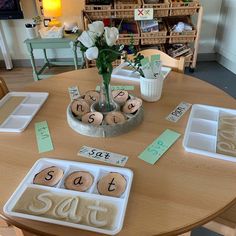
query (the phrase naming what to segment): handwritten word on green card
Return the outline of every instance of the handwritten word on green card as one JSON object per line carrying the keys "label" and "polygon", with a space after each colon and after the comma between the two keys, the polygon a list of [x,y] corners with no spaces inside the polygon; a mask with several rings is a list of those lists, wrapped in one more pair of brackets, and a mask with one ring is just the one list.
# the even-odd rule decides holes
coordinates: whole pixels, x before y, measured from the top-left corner
{"label": "handwritten word on green card", "polygon": [[38,147],[39,153],[41,153],[53,150],[53,146],[49,130],[48,125],[46,121],[41,122],[35,123],[36,140],[37,140]]}
{"label": "handwritten word on green card", "polygon": [[153,165],[156,161],[160,159],[160,158],[176,141],[176,140],[182,135],[178,133],[167,129],[150,145],[139,155],[139,158]]}
{"label": "handwritten word on green card", "polygon": [[[126,91],[130,90],[134,90],[134,86],[125,86],[119,85],[121,86],[114,86],[110,87],[113,89],[111,90],[128,90]],[[97,86],[96,89],[96,91],[100,91],[100,86]]]}

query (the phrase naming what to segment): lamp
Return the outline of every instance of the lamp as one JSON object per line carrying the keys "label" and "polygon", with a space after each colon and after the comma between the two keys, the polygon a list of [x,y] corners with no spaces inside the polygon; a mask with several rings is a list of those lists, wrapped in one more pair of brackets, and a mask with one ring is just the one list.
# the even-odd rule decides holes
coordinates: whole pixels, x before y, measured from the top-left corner
{"label": "lamp", "polygon": [[61,22],[55,18],[61,16],[61,0],[43,0],[42,2],[43,4],[44,16],[50,18],[52,17],[51,23],[50,21],[48,25],[50,27],[54,26],[59,27],[61,26]]}

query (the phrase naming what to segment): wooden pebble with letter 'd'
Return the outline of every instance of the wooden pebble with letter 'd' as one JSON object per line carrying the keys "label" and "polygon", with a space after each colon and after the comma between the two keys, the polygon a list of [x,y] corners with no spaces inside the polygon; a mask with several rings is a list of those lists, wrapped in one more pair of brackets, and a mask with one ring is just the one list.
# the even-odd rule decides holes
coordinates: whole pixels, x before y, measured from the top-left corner
{"label": "wooden pebble with letter 'd'", "polygon": [[55,166],[51,166],[51,167],[46,168],[41,171],[34,176],[33,183],[35,184],[49,186],[54,186],[60,181],[64,174],[63,170],[60,168]]}

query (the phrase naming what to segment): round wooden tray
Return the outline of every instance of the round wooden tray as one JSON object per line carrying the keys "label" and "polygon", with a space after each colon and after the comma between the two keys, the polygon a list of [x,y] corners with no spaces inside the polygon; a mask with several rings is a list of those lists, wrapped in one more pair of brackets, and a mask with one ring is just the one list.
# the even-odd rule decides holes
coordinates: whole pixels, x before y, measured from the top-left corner
{"label": "round wooden tray", "polygon": [[85,123],[76,118],[72,113],[71,109],[69,104],[67,111],[67,121],[70,127],[75,131],[83,135],[94,137],[110,137],[120,135],[122,134],[130,131],[136,127],[142,122],[144,114],[144,110],[142,106],[134,113],[136,114],[126,114],[127,119],[125,123],[112,125],[102,124],[98,126],[93,125]]}

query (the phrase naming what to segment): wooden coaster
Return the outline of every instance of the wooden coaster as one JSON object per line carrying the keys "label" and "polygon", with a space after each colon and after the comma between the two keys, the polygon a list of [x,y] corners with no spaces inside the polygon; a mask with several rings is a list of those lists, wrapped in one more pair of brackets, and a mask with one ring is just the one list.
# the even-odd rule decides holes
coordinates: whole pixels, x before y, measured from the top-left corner
{"label": "wooden coaster", "polygon": [[125,122],[125,116],[120,112],[110,112],[106,115],[105,119],[106,123],[110,125],[121,124]]}
{"label": "wooden coaster", "polygon": [[142,105],[142,100],[138,98],[134,98],[130,99],[127,101],[123,107],[123,109],[122,109],[124,113],[130,114],[136,112]]}
{"label": "wooden coaster", "polygon": [[87,91],[84,98],[86,102],[90,105],[98,101],[99,99],[99,93],[96,91],[90,90],[92,91]]}
{"label": "wooden coaster", "polygon": [[64,174],[63,170],[58,167],[54,166],[50,167],[49,167],[45,169],[44,169],[38,173],[34,176],[33,183],[36,184],[48,186],[54,186],[60,181]]}
{"label": "wooden coaster", "polygon": [[74,100],[71,105],[71,110],[75,116],[82,116],[90,111],[90,107],[88,103],[83,99],[77,99],[79,100]]}
{"label": "wooden coaster", "polygon": [[65,183],[64,184],[67,189],[74,190],[78,191],[83,192],[89,189],[93,183],[94,179],[94,178],[89,172],[85,171],[77,171],[72,173],[65,179]]}
{"label": "wooden coaster", "polygon": [[83,116],[82,117],[82,122],[90,124],[97,126],[101,124],[103,120],[103,116],[102,113],[96,112],[90,112],[88,113]]}
{"label": "wooden coaster", "polygon": [[128,92],[124,90],[116,90],[112,91],[112,94],[114,101],[120,104],[124,104],[127,100],[129,96]]}
{"label": "wooden coaster", "polygon": [[126,188],[127,182],[123,175],[120,174],[115,172],[112,172],[102,177],[97,184],[97,188],[99,193],[102,195],[104,195],[116,197],[120,197],[124,192]]}

